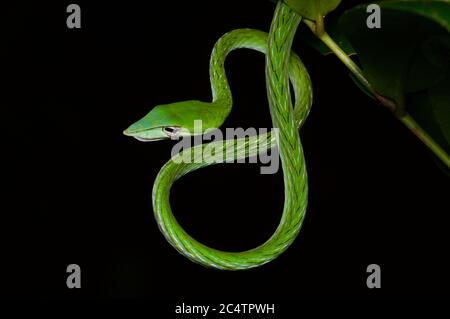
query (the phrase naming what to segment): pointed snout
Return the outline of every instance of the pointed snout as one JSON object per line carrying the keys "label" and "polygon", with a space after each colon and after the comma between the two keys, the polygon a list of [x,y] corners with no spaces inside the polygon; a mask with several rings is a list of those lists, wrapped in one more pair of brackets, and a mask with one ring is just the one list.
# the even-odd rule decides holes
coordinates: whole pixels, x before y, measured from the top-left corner
{"label": "pointed snout", "polygon": [[142,131],[145,130],[145,129],[142,124],[138,123],[131,124],[128,128],[123,131],[123,134],[127,136],[135,136],[137,133]]}

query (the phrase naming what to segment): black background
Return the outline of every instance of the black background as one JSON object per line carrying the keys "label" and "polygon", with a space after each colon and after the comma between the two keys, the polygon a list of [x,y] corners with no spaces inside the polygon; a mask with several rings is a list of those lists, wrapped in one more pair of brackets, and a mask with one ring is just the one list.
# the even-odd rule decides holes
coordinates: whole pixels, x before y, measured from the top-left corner
{"label": "black background", "polygon": [[[287,252],[266,266],[245,272],[222,272],[198,266],[177,253],[161,235],[153,218],[151,203],[151,189],[158,170],[169,159],[172,142],[142,143],[121,134],[123,130],[158,104],[191,99],[210,100],[208,68],[209,55],[216,40],[227,31],[245,26],[268,31],[274,7],[270,1],[126,1],[78,1],[82,14],[82,29],[66,28],[66,8],[69,3],[19,2],[4,8],[3,24],[5,61],[1,114],[3,149],[2,179],[5,184],[0,219],[2,238],[2,296],[19,298],[150,298],[169,312],[178,302],[282,302],[294,304],[308,298],[449,298],[448,249],[449,178],[441,172],[424,146],[384,109],[363,95],[351,81],[344,66],[333,56],[323,57],[296,38],[294,45],[310,72],[315,94],[312,112],[301,132],[308,167],[310,194],[307,215],[300,235]],[[202,243],[221,249],[238,251],[255,247],[268,238],[278,225],[283,203],[282,175],[260,175],[258,164],[234,164],[209,167],[188,175],[175,185],[171,197],[174,212],[185,229]],[[239,51],[231,54],[227,61],[227,71],[236,103],[224,127],[270,127],[271,123],[265,94],[264,57],[257,52]],[[372,291],[366,287],[366,267],[373,262],[382,266],[382,289]],[[80,264],[82,271],[82,289],[69,290],[66,286],[66,266],[72,263]],[[358,1],[349,1],[341,6],[341,11]]]}

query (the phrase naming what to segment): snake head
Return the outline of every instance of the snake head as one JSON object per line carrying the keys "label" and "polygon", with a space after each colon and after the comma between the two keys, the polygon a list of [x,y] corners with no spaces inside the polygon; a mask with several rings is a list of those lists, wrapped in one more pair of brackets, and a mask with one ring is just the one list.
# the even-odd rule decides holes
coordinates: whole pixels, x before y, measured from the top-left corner
{"label": "snake head", "polygon": [[[222,124],[223,120],[213,104],[199,101],[185,101],[156,106],[144,117],[127,128],[124,132],[125,135],[133,137],[140,141],[148,142],[166,139],[177,139],[183,136],[191,136],[203,134],[206,130],[218,127]],[[199,127],[199,122],[202,125]]]}

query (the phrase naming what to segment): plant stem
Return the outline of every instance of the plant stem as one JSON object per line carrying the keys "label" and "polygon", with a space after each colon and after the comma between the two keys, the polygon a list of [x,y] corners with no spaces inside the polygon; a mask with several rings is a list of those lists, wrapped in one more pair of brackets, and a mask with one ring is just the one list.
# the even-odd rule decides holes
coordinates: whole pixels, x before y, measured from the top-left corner
{"label": "plant stem", "polygon": [[405,115],[398,118],[405,126],[409,128],[412,133],[418,138],[438,157],[446,166],[450,168],[450,157],[445,150],[440,147],[420,126],[407,112]]}
{"label": "plant stem", "polygon": [[409,114],[403,111],[400,113],[396,104],[392,101],[376,92],[376,91],[364,75],[362,71],[359,67],[326,32],[323,28],[318,28],[319,25],[312,21],[304,19],[303,21],[312,31],[347,67],[356,78],[380,103],[386,107],[418,138],[448,167],[450,168],[450,157],[445,150],[440,147],[420,126]]}
{"label": "plant stem", "polygon": [[395,113],[396,107],[395,103],[377,93],[369,82],[364,75],[362,71],[359,67],[342,49],[328,34],[325,30],[321,30],[319,34],[315,23],[305,19],[304,22],[312,31],[347,67],[350,71],[356,78],[373,96],[377,100],[391,111]]}

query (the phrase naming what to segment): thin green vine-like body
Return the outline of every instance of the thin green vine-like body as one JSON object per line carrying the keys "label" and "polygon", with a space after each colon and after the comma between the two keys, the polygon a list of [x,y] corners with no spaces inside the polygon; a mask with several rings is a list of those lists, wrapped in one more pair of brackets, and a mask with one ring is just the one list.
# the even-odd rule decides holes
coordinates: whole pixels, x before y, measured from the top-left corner
{"label": "thin green vine-like body", "polygon": [[[192,135],[195,120],[202,120],[202,131],[222,125],[232,108],[232,95],[225,73],[224,63],[227,55],[233,50],[241,48],[253,49],[266,54],[266,83],[270,112],[274,128],[278,129],[279,134],[270,133],[246,138],[244,143],[238,139],[213,142],[196,146],[183,151],[171,159],[164,165],[157,177],[153,189],[153,207],[156,220],[161,231],[170,244],[182,254],[193,261],[208,267],[226,270],[248,269],[262,265],[276,258],[293,242],[300,230],[305,214],[307,203],[307,177],[304,157],[298,131],[309,113],[312,101],[312,89],[309,76],[299,57],[291,51],[292,40],[302,18],[281,1],[279,1],[274,15],[269,34],[257,30],[243,29],[231,31],[218,40],[212,52],[210,63],[210,75],[213,99],[210,103],[198,101],[187,101],[157,106],[145,117],[128,128],[124,133],[143,141],[150,141]],[[176,180],[189,172],[211,164],[211,158],[205,157],[204,148],[213,146],[228,159],[230,155],[235,159],[253,156],[271,147],[273,143],[277,144],[283,169],[285,200],[281,221],[274,234],[264,243],[256,248],[242,252],[230,252],[220,251],[201,244],[184,231],[173,215],[170,207],[169,196],[171,187]],[[184,156],[186,151],[192,160],[188,163],[176,161],[176,156]],[[295,95],[295,104],[293,107],[289,86],[290,79]],[[197,154],[202,154],[202,158],[195,158]]]}

